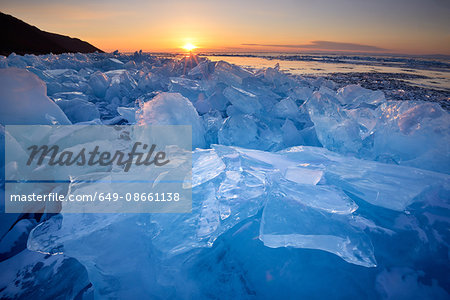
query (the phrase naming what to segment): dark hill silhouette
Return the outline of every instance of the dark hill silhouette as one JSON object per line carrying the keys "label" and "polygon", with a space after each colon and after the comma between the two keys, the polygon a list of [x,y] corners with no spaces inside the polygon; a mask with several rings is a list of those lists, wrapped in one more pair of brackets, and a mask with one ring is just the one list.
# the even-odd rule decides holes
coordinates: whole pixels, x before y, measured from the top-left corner
{"label": "dark hill silhouette", "polygon": [[51,53],[56,54],[76,52],[85,53],[89,53],[97,51],[102,52],[101,50],[86,42],[79,39],[53,33],[45,32],[14,17],[0,12],[0,55],[4,55],[6,56],[14,52],[21,55],[28,54],[47,54]]}

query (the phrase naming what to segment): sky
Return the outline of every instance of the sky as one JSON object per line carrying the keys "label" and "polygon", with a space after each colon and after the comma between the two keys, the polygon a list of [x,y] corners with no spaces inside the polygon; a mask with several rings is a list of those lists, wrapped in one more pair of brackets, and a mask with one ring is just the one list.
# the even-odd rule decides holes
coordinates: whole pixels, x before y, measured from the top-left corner
{"label": "sky", "polygon": [[0,0],[0,10],[16,17],[43,30],[80,38],[105,51],[119,50],[124,52],[138,50],[158,52],[177,52],[187,42],[199,47],[198,51],[261,52],[265,51],[304,52],[330,51],[420,54],[443,54],[450,55],[450,0],[247,0],[203,0],[183,1],[167,0],[153,1],[131,0],[8,0]]}

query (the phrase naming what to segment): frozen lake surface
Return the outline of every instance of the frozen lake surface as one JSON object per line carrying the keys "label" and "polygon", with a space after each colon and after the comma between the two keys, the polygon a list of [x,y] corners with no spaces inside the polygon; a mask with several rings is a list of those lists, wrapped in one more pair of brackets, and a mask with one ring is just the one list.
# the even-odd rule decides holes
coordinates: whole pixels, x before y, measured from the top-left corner
{"label": "frozen lake surface", "polygon": [[304,55],[273,53],[250,53],[246,54],[219,53],[204,55],[213,61],[224,60],[231,63],[254,69],[267,68],[279,64],[280,70],[295,75],[309,75],[313,77],[323,77],[334,81],[344,86],[348,84],[359,84],[366,88],[374,90],[383,90],[388,98],[398,100],[407,99],[412,100],[435,101],[440,103],[447,110],[450,106],[450,57],[421,57],[350,55],[327,55],[310,54]]}
{"label": "frozen lake surface", "polygon": [[398,74],[404,74],[406,78],[411,77],[407,81],[414,85],[445,90],[450,92],[450,59],[436,58],[377,56],[367,56],[317,55],[272,54],[219,54],[205,55],[212,61],[224,60],[239,65],[257,69],[271,67],[278,63],[281,70],[286,71],[292,74],[310,74],[318,75],[334,73],[363,73],[372,72]]}
{"label": "frozen lake surface", "polygon": [[[26,125],[190,125],[192,129],[192,212],[176,214],[98,214],[48,213],[48,203],[36,203],[38,213],[16,214],[0,213],[0,298],[121,299],[279,299],[317,298],[380,299],[416,298],[421,299],[448,299],[450,290],[449,232],[450,224],[450,116],[447,109],[448,85],[420,87],[417,80],[435,80],[449,73],[445,61],[373,57],[270,57],[212,56],[208,59],[193,55],[180,57],[142,53],[122,54],[116,53],[0,56],[0,140],[9,142],[14,154],[24,153],[30,137],[37,136],[44,141],[60,141],[61,150],[102,142],[110,142],[108,136],[70,133],[62,137],[38,128],[25,133],[25,137],[16,139],[5,130],[5,125],[15,124]],[[71,166],[68,171],[66,191],[57,182],[31,183],[28,189],[45,193],[56,191],[73,195],[79,192],[92,193],[100,188],[91,181],[79,186],[80,175]],[[0,162],[0,166],[8,172],[8,178],[23,178],[16,161]],[[58,173],[47,164],[31,170],[34,175]],[[0,182],[0,204],[4,205],[5,177]],[[104,170],[108,176],[118,170]]]}

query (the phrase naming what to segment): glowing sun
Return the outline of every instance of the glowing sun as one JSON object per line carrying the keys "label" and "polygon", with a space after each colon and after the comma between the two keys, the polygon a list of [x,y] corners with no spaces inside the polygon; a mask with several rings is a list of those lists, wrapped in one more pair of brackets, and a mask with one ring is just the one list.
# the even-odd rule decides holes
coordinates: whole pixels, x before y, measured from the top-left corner
{"label": "glowing sun", "polygon": [[190,52],[198,47],[196,47],[196,46],[190,43],[186,43],[188,44],[185,44],[182,48],[189,52]]}

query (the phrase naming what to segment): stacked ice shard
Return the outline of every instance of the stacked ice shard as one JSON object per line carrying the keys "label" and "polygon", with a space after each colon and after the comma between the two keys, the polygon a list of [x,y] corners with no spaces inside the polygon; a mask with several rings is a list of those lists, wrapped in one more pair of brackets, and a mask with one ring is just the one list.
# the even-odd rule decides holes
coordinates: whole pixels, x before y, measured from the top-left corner
{"label": "stacked ice shard", "polygon": [[[1,215],[0,267],[4,272],[0,293],[1,297],[41,296],[30,291],[45,287],[45,280],[56,275],[65,278],[60,285],[72,288],[60,293],[67,298],[94,296],[101,298],[231,298],[307,297],[314,293],[323,297],[381,297],[412,296],[424,298],[447,298],[449,291],[449,251],[450,120],[449,113],[433,102],[391,101],[380,91],[371,91],[352,84],[336,91],[333,82],[288,75],[275,68],[249,70],[223,61],[214,62],[194,56],[177,59],[156,57],[138,52],[132,55],[110,54],[71,54],[39,56],[11,56],[1,58],[0,81],[0,124],[109,124],[192,125],[193,139],[192,214],[65,214],[37,216]],[[34,132],[49,140],[62,138]],[[2,139],[12,139],[5,133],[2,125]],[[70,278],[74,273],[80,275],[76,282]],[[18,154],[21,150],[20,141],[16,141]],[[69,190],[74,193],[79,186],[74,185]],[[15,278],[14,289],[9,283]],[[77,141],[67,140],[68,146]],[[34,252],[54,254],[46,256]]]}

